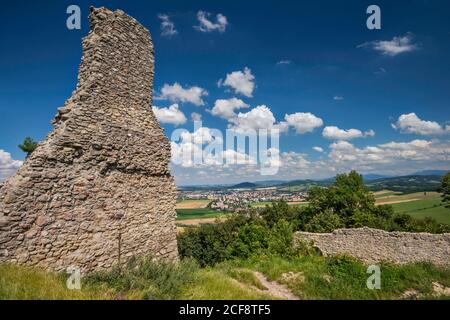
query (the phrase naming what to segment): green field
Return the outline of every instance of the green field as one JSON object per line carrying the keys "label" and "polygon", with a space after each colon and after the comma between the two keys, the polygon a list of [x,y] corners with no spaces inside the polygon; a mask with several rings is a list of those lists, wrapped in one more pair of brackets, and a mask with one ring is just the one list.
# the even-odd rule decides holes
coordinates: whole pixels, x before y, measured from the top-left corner
{"label": "green field", "polygon": [[219,211],[213,210],[209,208],[196,208],[194,209],[176,209],[177,215],[177,220],[197,219],[204,218],[213,218],[217,217],[222,216],[226,213]]}
{"label": "green field", "polygon": [[392,205],[396,213],[405,213],[410,215],[415,218],[420,218],[431,217],[439,222],[443,223],[450,224],[450,209],[446,208],[442,205],[441,198],[437,196],[436,198],[419,200],[415,201],[393,204]]}

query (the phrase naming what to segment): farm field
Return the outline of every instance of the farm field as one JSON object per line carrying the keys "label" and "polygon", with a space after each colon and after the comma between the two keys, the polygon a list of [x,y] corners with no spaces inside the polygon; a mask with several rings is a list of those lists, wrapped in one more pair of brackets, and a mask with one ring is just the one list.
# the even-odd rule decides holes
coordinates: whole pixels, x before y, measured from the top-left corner
{"label": "farm field", "polygon": [[411,202],[421,200],[440,199],[440,194],[436,192],[419,192],[407,194],[403,194],[394,192],[389,192],[387,191],[383,194],[378,195],[374,193],[377,205],[388,204],[394,204],[398,203]]}
{"label": "farm field", "polygon": [[408,202],[393,204],[392,205],[396,213],[405,213],[410,215],[415,218],[419,218],[432,217],[437,221],[443,223],[450,224],[450,209],[449,209],[442,205],[441,200],[439,197],[432,199],[426,199]]}
{"label": "farm field", "polygon": [[199,219],[209,218],[213,218],[221,216],[222,216],[226,213],[219,211],[213,210],[209,208],[197,208],[195,209],[176,209],[177,213],[177,220]]}
{"label": "farm field", "polygon": [[387,190],[382,190],[374,193],[377,205],[389,204],[393,207],[395,212],[401,214],[408,214],[415,218],[433,217],[438,222],[450,224],[450,209],[444,207],[441,202],[441,195],[436,192],[420,192],[408,194],[403,194]]}
{"label": "farm field", "polygon": [[211,201],[212,200],[203,199],[199,199],[201,200],[182,200],[176,203],[176,209],[191,209],[202,208],[206,208]]}

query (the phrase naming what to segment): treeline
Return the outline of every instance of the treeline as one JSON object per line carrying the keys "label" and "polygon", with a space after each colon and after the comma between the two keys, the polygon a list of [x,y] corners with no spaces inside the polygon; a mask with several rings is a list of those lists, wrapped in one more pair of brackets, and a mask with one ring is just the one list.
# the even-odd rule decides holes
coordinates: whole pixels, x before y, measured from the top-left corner
{"label": "treeline", "polygon": [[438,223],[433,218],[415,219],[406,214],[395,214],[391,205],[376,206],[374,196],[364,184],[362,176],[353,171],[348,174],[337,175],[335,181],[327,188],[315,187],[310,190],[308,198],[309,204],[305,206],[290,206],[285,202],[274,203],[260,210],[250,209],[244,214],[237,215],[223,223],[189,228],[183,233],[178,236],[178,242],[179,252],[182,257],[192,257],[203,266],[210,265],[226,260],[236,258],[246,258],[255,254],[274,254],[287,257],[313,250],[307,246],[292,248],[293,233],[296,231],[329,232],[339,228],[356,228],[365,226],[390,231],[401,231],[439,233],[450,232],[450,225]]}

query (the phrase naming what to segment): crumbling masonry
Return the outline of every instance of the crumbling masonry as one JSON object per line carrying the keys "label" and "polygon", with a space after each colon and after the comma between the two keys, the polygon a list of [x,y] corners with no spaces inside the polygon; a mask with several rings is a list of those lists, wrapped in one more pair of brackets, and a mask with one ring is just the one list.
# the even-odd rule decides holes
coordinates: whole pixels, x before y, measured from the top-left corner
{"label": "crumbling masonry", "polygon": [[132,256],[152,254],[156,257],[177,258],[175,215],[176,186],[169,171],[170,145],[163,131],[151,110],[154,61],[153,46],[149,32],[134,19],[119,10],[113,12],[103,8],[91,9],[90,19],[91,31],[83,40],[83,55],[79,70],[77,89],[58,112],[52,123],[56,126],[25,162],[17,173],[0,186],[0,262],[7,262],[40,266],[48,269],[63,270],[70,266],[80,267],[84,271],[105,269]]}

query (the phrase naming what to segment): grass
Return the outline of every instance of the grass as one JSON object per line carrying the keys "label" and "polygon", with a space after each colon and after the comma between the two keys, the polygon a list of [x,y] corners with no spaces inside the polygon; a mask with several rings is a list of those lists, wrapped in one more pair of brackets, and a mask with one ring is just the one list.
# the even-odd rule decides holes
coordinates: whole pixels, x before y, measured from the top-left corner
{"label": "grass", "polygon": [[112,299],[115,297],[114,290],[97,286],[83,286],[83,290],[68,290],[65,282],[67,278],[66,275],[43,271],[39,269],[5,264],[0,264],[0,300],[14,299],[25,300],[87,300]]}
{"label": "grass", "polygon": [[177,220],[197,219],[206,218],[213,218],[222,216],[226,214],[225,212],[213,210],[209,208],[197,208],[195,209],[176,209],[177,213]]}
{"label": "grass", "polygon": [[443,223],[450,224],[450,209],[447,208],[442,204],[441,199],[437,197],[438,198],[420,200],[408,202],[393,204],[392,205],[396,213],[405,213],[410,215],[415,218],[419,218],[432,217],[437,221]]}
{"label": "grass", "polygon": [[415,218],[420,218],[431,217],[441,223],[450,224],[450,210],[443,205],[441,201],[441,194],[436,192],[419,192],[407,194],[401,194],[388,190],[383,190],[374,193],[378,205],[379,204],[387,203],[393,207],[395,212],[401,214],[408,214]]}
{"label": "grass", "polygon": [[[404,265],[380,264],[381,272],[381,290],[371,290],[367,288],[366,283],[368,276],[366,266],[351,257],[296,256],[288,259],[270,255],[260,255],[244,260],[233,260],[224,262],[212,267],[200,268],[191,260],[183,260],[177,264],[168,262],[158,262],[148,258],[136,259],[120,269],[116,268],[112,271],[88,274],[82,281],[82,290],[71,291],[65,288],[65,276],[32,268],[9,265],[0,265],[0,299],[201,299],[246,299],[250,300],[267,299],[274,299],[254,275],[255,270],[261,272],[270,280],[282,283],[289,287],[293,293],[302,299],[398,299],[406,290],[415,290],[425,299],[435,299],[432,289],[432,283],[437,282],[450,288],[450,270],[423,263]],[[295,276],[288,279],[284,276],[288,273]]]}
{"label": "grass", "polygon": [[193,286],[186,289],[183,293],[182,297],[183,299],[206,300],[261,300],[274,299],[270,295],[257,291],[234,279],[219,269],[213,268],[207,268],[198,273],[198,282]]}
{"label": "grass", "polygon": [[[424,299],[432,299],[437,298],[432,295],[432,282],[438,282],[445,286],[450,287],[450,269],[444,269],[425,263],[412,264],[404,266],[381,264],[381,290],[371,290],[367,288],[366,283],[368,276],[366,266],[351,257],[336,257],[330,258],[319,256],[313,256],[299,257],[289,260],[273,256],[266,256],[243,261],[228,262],[240,268],[244,267],[262,272],[271,280],[275,280],[288,286],[294,294],[303,299],[398,299],[407,290],[413,289],[420,293]],[[299,276],[283,281],[283,273],[293,272]]]}

